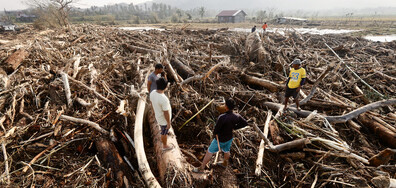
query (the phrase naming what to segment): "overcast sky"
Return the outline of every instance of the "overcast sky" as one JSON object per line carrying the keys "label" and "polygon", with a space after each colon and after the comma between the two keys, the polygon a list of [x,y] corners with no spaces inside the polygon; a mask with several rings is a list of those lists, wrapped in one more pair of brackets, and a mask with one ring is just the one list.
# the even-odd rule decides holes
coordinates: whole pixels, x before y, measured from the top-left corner
{"label": "overcast sky", "polygon": [[[218,9],[237,9],[254,7],[255,8],[274,8],[282,10],[294,9],[313,10],[319,10],[339,8],[358,9],[365,8],[388,7],[396,7],[396,0],[155,0],[158,2],[167,2],[174,6],[175,4],[182,5],[183,8],[192,8],[204,5],[208,6],[209,9],[215,7]],[[148,1],[149,0],[79,0],[74,6],[85,8],[95,5],[98,6],[102,6],[106,4],[125,3],[132,3],[136,4]],[[0,10],[14,10],[27,8],[27,6],[24,2],[29,0],[0,0]]]}

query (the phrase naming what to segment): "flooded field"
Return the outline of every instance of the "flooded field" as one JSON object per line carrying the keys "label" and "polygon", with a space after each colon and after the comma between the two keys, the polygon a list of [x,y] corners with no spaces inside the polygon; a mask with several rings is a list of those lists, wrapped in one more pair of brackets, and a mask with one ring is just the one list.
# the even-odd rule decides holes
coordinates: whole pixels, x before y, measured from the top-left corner
{"label": "flooded field", "polygon": [[383,42],[390,42],[396,40],[396,35],[390,35],[376,36],[368,35],[370,36],[365,36],[364,38],[372,41]]}
{"label": "flooded field", "polygon": [[[272,29],[268,29],[267,32],[280,33],[278,34],[285,35],[285,32],[290,31],[294,31],[298,32],[302,34],[308,33],[309,34],[316,34],[320,35],[329,34],[342,34],[346,33],[357,32],[361,30],[357,30],[335,29],[327,29],[309,28],[270,28]],[[230,30],[233,30],[231,31],[244,32],[251,32],[251,29],[241,28],[235,28]],[[263,32],[263,30],[262,29],[258,29],[258,32]]]}

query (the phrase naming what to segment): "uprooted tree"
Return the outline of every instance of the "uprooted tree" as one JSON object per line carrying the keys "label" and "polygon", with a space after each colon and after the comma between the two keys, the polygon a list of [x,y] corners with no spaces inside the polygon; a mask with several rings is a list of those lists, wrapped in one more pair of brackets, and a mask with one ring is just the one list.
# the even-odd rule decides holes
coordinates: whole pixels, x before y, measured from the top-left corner
{"label": "uprooted tree", "polygon": [[70,6],[74,3],[79,0],[30,0],[26,3],[32,7],[39,16],[39,18],[35,23],[35,27],[41,28],[50,27],[67,27],[69,26],[69,22],[68,17],[69,17],[69,13],[72,7]]}

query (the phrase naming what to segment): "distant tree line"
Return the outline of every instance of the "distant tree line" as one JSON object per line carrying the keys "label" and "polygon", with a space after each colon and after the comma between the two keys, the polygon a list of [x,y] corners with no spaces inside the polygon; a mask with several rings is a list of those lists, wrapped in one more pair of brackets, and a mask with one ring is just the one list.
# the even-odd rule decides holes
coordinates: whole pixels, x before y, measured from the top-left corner
{"label": "distant tree line", "polygon": [[82,9],[78,8],[74,9],[70,12],[70,18],[74,21],[127,21],[131,23],[137,24],[142,23],[157,23],[161,22],[168,21],[176,23],[183,22],[187,22],[195,18],[201,18],[201,19],[205,16],[206,10],[204,7],[199,7],[194,9],[188,10],[182,10],[163,3],[147,3],[136,5],[132,3],[128,4],[124,3],[120,3],[122,4],[106,5],[102,7],[94,6],[86,9]]}

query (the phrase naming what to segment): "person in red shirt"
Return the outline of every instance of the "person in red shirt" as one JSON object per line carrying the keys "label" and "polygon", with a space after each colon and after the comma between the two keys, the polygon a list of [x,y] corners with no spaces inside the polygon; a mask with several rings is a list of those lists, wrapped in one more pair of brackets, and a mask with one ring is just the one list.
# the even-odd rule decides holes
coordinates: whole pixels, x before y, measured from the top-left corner
{"label": "person in red shirt", "polygon": [[266,31],[266,29],[268,26],[266,23],[266,21],[262,27],[264,32]]}

